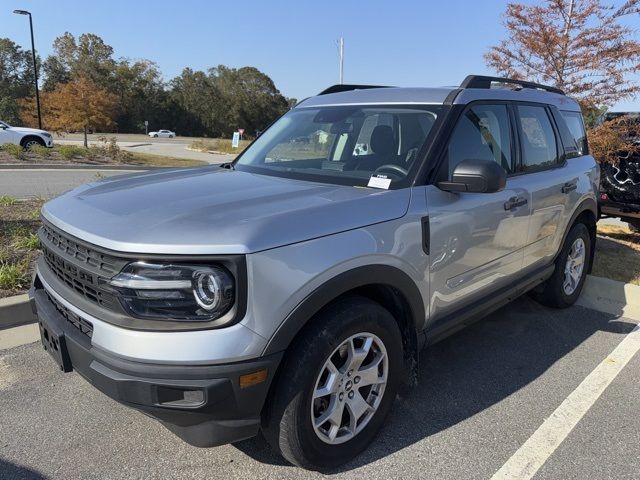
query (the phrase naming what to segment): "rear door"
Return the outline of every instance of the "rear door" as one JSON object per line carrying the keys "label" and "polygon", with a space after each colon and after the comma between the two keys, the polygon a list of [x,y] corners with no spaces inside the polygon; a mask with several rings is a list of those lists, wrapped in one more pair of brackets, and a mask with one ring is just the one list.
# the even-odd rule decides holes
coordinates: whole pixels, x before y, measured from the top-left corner
{"label": "rear door", "polygon": [[515,175],[516,145],[514,141],[515,125],[507,103],[473,103],[465,109],[453,131],[443,158],[438,180],[449,180],[454,167],[462,160],[477,159],[496,161],[507,171],[508,177],[504,191],[493,193],[445,192],[430,184],[426,189],[431,241],[430,245],[431,327],[439,327],[439,319],[456,309],[463,307],[513,281],[513,275],[518,274],[522,268],[525,242],[529,219],[529,198],[520,178]]}
{"label": "rear door", "polygon": [[[550,107],[539,104],[517,104],[514,109],[519,141],[520,161],[517,174],[525,180],[523,186],[528,190],[531,201],[531,214],[524,253],[524,268],[533,267],[549,263],[555,255],[563,234],[566,211],[570,206],[571,193],[576,191],[578,176],[569,169],[559,129]],[[577,155],[577,149],[574,144],[574,151]]]}

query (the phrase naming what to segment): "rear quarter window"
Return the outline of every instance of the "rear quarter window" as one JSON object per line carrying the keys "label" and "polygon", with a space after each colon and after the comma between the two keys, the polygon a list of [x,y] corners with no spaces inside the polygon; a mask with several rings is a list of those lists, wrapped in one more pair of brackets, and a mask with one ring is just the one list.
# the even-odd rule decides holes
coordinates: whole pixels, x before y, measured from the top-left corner
{"label": "rear quarter window", "polygon": [[580,112],[564,111],[560,111],[577,145],[579,155],[584,155],[588,154],[588,147],[586,133],[582,115]]}

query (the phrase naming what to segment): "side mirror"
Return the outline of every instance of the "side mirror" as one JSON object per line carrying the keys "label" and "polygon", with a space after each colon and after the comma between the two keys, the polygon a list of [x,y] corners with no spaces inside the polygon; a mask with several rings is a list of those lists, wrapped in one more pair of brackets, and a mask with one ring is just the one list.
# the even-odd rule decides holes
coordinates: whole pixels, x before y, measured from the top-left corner
{"label": "side mirror", "polygon": [[491,193],[502,191],[505,188],[507,175],[505,170],[495,161],[483,160],[463,160],[454,168],[451,181],[438,182],[437,187],[445,191],[458,192]]}

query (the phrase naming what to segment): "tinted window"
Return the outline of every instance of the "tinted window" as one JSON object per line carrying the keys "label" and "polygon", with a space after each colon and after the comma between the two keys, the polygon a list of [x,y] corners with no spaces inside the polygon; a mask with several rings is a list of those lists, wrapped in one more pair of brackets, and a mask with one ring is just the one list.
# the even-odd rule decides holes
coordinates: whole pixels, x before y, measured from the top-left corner
{"label": "tinted window", "polygon": [[449,177],[457,164],[464,160],[489,160],[497,162],[508,172],[512,172],[511,143],[511,133],[508,113],[505,105],[477,105],[468,109],[458,121],[448,147],[448,157]]}
{"label": "tinted window", "polygon": [[517,106],[519,121],[520,135],[522,155],[523,169],[528,171],[546,168],[552,166],[558,162],[556,139],[550,119],[544,107],[528,106]]}
{"label": "tinted window", "polygon": [[579,154],[584,156],[587,152],[587,140],[582,115],[578,112],[572,112],[565,111],[561,112],[570,131],[577,145]]}

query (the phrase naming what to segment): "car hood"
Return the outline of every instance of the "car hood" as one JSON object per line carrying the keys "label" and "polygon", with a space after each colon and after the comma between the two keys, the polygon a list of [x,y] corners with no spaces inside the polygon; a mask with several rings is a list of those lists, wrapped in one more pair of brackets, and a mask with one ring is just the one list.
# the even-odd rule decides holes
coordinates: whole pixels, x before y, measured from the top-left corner
{"label": "car hood", "polygon": [[390,190],[320,184],[229,170],[213,166],[204,168],[167,170],[122,176],[81,186],[45,204],[42,211],[44,218],[71,235],[93,244],[112,250],[135,253],[191,254],[238,254],[254,252],[303,241],[398,218],[406,213],[410,198],[410,189]]}
{"label": "car hood", "polygon": [[12,126],[9,128],[13,131],[21,133],[37,133],[35,134],[49,133],[44,130],[31,128],[23,127],[16,127]]}

